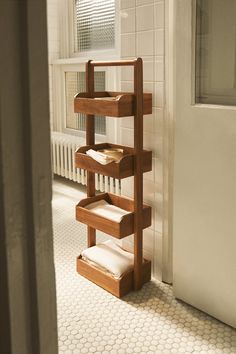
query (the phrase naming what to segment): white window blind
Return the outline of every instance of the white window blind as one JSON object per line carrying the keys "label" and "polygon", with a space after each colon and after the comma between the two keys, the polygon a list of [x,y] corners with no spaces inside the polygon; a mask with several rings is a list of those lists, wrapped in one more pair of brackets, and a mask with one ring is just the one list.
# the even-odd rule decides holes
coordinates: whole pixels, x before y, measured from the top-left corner
{"label": "white window blind", "polygon": [[91,50],[110,49],[115,47],[115,0],[75,0],[75,25],[75,44],[74,42],[76,52],[82,52]]}
{"label": "white window blind", "polygon": [[[79,113],[74,113],[74,97],[76,93],[81,92],[86,92],[85,83],[85,72],[80,72],[70,71],[65,73],[65,78],[66,100],[66,128],[78,130],[85,131],[86,127],[86,115]],[[95,91],[105,91],[105,71],[99,71],[95,73]],[[95,116],[95,133],[105,135],[106,133],[106,120],[104,116]]]}

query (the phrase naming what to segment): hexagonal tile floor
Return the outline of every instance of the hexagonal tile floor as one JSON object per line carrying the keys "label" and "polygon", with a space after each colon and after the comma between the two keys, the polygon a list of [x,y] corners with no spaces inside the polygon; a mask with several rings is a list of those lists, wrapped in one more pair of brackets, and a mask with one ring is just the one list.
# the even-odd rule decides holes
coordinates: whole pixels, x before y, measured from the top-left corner
{"label": "hexagonal tile floor", "polygon": [[[236,353],[236,330],[197,310],[175,299],[172,292],[172,287],[154,280],[144,286],[140,292],[132,292],[121,300],[117,298],[80,276],[76,272],[76,258],[82,249],[86,248],[86,227],[76,221],[74,208],[76,203],[84,194],[77,189],[57,181],[54,186],[53,210],[55,255],[57,290],[58,318],[59,350],[60,354],[100,353],[104,354],[129,353],[155,354],[186,353],[217,354]],[[104,235],[99,234],[98,238],[102,240]]]}

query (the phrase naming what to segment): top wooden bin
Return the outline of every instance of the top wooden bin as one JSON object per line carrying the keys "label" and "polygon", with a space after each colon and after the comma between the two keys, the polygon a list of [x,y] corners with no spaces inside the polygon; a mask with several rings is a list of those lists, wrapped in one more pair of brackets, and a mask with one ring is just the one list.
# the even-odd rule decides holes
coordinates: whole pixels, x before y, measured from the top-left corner
{"label": "top wooden bin", "polygon": [[[120,117],[131,116],[135,115],[135,98],[134,94],[130,93],[122,92],[93,92],[92,96],[85,92],[78,93],[74,99],[74,112],[79,113],[83,113],[93,115],[101,115],[115,117]],[[152,114],[152,93],[143,93],[143,114]]]}

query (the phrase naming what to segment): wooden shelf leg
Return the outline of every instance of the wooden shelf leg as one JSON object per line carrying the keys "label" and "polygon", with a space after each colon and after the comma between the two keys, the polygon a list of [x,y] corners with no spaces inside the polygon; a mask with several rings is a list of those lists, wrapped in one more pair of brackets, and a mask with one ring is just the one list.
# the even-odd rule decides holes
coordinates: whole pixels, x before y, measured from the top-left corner
{"label": "wooden shelf leg", "polygon": [[134,205],[135,217],[134,224],[135,222],[134,247],[134,289],[137,290],[141,288],[143,283],[142,269],[143,255],[143,232],[142,228],[143,222],[142,223],[143,195],[143,172],[142,167],[143,153],[142,155],[143,147],[143,72],[142,59],[138,58],[134,66],[134,93],[136,98],[135,103],[134,130],[134,138],[135,160],[134,188]]}
{"label": "wooden shelf leg", "polygon": [[[87,115],[86,118],[86,144],[89,145],[93,145],[95,142],[95,128],[94,115]],[[86,88],[88,93],[92,95],[94,91],[94,67],[89,63],[92,61],[88,61],[86,65]],[[87,171],[87,197],[91,197],[95,195],[95,174]],[[96,245],[96,231],[93,227],[88,227],[87,230],[87,241],[88,247],[92,247],[92,246]]]}
{"label": "wooden shelf leg", "polygon": [[87,243],[88,247],[91,247],[96,245],[96,230],[93,228],[88,226],[87,228],[87,232],[88,238]]}

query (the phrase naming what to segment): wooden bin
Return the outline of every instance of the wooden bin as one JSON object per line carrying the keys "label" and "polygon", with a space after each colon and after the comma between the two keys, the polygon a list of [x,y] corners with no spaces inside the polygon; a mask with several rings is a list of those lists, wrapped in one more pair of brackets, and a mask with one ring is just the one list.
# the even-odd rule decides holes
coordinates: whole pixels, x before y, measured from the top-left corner
{"label": "wooden bin", "polygon": [[[115,117],[120,117],[131,116],[135,114],[135,109],[134,94],[130,93],[122,92],[105,92],[95,92],[91,95],[85,92],[78,93],[74,98],[74,112],[82,113],[92,115],[99,115]],[[143,114],[152,114],[152,93],[143,93]]]}
{"label": "wooden bin", "polygon": [[[132,269],[124,274],[118,279],[115,278],[111,275],[86,262],[79,256],[77,259],[77,272],[81,275],[93,282],[114,295],[120,298],[127,294],[130,291],[134,289],[134,272]],[[143,284],[147,282],[151,279],[151,262],[147,260],[144,260],[142,266],[142,282]]]}
{"label": "wooden bin", "polygon": [[[134,148],[114,144],[106,143],[101,144],[89,145],[79,148],[75,153],[75,163],[76,167],[90,171],[96,173],[108,176],[118,179],[129,177],[134,175]],[[112,162],[106,165],[103,165],[96,161],[91,157],[86,154],[87,150],[91,149],[96,150],[105,149],[108,148],[120,148],[124,150],[124,155],[119,162]],[[143,150],[143,172],[147,172],[152,170],[152,151]]]}
{"label": "wooden bin", "polygon": [[[123,238],[134,233],[134,201],[128,198],[122,197],[108,193],[103,193],[93,197],[89,197],[84,199],[80,201],[76,207],[76,219],[81,222],[86,224],[91,227],[92,227],[119,239]],[[100,215],[95,214],[92,210],[89,210],[85,208],[87,205],[100,200],[105,200],[109,203],[130,212],[122,217],[120,222],[116,222]],[[151,224],[151,207],[147,205],[143,204],[143,229],[149,227]]]}

